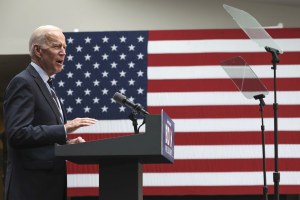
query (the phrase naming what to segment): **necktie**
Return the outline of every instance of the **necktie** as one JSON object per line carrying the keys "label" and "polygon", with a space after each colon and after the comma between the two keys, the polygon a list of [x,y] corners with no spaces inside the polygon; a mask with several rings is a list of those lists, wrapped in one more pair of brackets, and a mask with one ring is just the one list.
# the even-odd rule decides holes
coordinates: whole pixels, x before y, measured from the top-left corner
{"label": "necktie", "polygon": [[52,78],[49,78],[47,82],[50,87],[51,94],[54,100],[59,111],[61,115],[61,120],[63,123],[63,119],[62,121],[63,118],[62,115],[63,117],[62,109],[58,100],[58,98],[55,92],[55,88],[54,87]]}

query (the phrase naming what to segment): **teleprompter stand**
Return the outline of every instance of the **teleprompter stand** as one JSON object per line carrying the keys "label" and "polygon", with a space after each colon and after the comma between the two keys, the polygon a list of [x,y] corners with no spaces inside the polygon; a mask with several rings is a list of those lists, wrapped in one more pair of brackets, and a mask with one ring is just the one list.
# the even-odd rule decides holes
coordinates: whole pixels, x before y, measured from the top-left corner
{"label": "teleprompter stand", "polygon": [[274,189],[275,199],[278,200],[279,200],[279,190],[280,174],[278,170],[278,112],[277,93],[277,77],[276,73],[277,69],[277,63],[279,63],[279,59],[278,54],[279,56],[279,50],[266,46],[265,48],[267,52],[271,53],[272,57],[272,65],[271,69],[273,69],[273,74],[274,98],[273,108],[274,114],[274,160],[275,160],[273,177],[274,185]]}
{"label": "teleprompter stand", "polygon": [[276,66],[279,61],[278,57],[279,53],[283,53],[280,47],[272,38],[255,18],[248,13],[244,11],[224,4],[223,6],[226,11],[230,14],[243,31],[247,34],[250,39],[256,43],[262,48],[263,48],[268,52],[272,54],[272,61],[274,73],[274,101],[273,105],[274,115],[274,144],[275,170],[273,174],[274,190],[275,200],[280,200],[279,193],[279,189],[280,175],[278,171],[278,118],[277,113],[278,107],[276,93]]}
{"label": "teleprompter stand", "polygon": [[268,200],[268,189],[267,185],[266,168],[266,164],[265,147],[265,136],[264,132],[265,128],[264,123],[264,109],[265,103],[263,99],[265,98],[265,96],[264,94],[254,95],[254,99],[259,100],[260,104],[259,102],[260,110],[259,108],[261,115],[261,128],[262,142],[262,146],[263,164],[263,183],[264,181],[263,192],[264,200]]}
{"label": "teleprompter stand", "polygon": [[99,164],[99,199],[104,200],[143,200],[143,183],[142,164],[151,163],[174,163],[174,122],[169,118],[167,114],[162,111],[161,115],[150,115],[146,116],[146,124],[145,133],[135,134],[128,136],[100,140],[70,145],[62,145],[54,147],[56,156],[79,164]]}
{"label": "teleprompter stand", "polygon": [[263,188],[263,192],[264,200],[268,200],[268,189],[267,184],[266,167],[265,144],[265,136],[264,132],[265,128],[264,123],[264,116],[263,118],[265,102],[263,100],[268,93],[268,91],[265,86],[256,75],[250,67],[242,57],[234,57],[221,62],[222,67],[229,76],[233,82],[246,98],[250,99],[254,98],[255,100],[259,100],[260,111],[261,115],[261,124],[262,146],[263,168],[263,181],[264,185]]}

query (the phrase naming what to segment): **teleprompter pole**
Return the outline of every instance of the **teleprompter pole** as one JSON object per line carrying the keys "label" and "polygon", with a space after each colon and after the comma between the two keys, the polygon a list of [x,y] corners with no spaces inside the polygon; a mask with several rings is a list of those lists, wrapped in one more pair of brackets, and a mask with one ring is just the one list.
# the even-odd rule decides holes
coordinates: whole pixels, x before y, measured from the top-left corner
{"label": "teleprompter pole", "polygon": [[274,101],[273,105],[274,117],[274,149],[275,165],[274,174],[273,172],[274,190],[275,200],[279,200],[279,190],[280,174],[278,171],[278,113],[277,94],[277,88],[276,77],[277,63],[279,63],[279,57],[278,59],[279,52],[278,50],[270,47],[265,47],[265,50],[270,53],[272,54],[272,65],[274,65],[270,68],[273,69],[274,73],[274,81],[273,79],[274,87]]}

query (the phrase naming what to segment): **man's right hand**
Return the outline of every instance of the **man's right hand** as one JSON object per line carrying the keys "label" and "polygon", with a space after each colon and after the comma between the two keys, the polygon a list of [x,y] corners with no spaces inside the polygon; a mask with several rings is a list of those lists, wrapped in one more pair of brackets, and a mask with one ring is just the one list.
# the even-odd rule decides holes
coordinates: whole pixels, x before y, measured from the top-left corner
{"label": "man's right hand", "polygon": [[96,119],[90,118],[76,118],[74,119],[70,121],[69,121],[64,125],[67,133],[69,133],[73,132],[79,128],[82,127],[92,125],[96,123],[97,121]]}

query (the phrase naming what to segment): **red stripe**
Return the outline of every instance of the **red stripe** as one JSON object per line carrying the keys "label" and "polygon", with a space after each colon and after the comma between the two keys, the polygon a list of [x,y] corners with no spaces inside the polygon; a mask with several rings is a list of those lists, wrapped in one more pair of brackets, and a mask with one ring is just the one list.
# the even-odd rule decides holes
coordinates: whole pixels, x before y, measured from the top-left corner
{"label": "red stripe", "polygon": [[[262,159],[209,159],[207,160],[175,160],[174,164],[158,164],[160,165],[151,164],[143,165],[144,172],[186,172],[246,172],[263,171],[263,166]],[[280,167],[280,171],[300,171],[300,162],[298,162],[298,159],[279,159]],[[274,159],[266,159],[266,167],[267,171],[274,171]]]}
{"label": "red stripe", "polygon": [[[175,80],[148,80],[148,92],[192,92],[203,91],[207,92],[212,91],[239,91],[235,85],[232,80],[228,79],[177,79]],[[277,78],[277,91],[300,91],[300,78]],[[273,91],[273,82],[274,84],[273,78],[264,78],[259,80],[266,86],[267,90]],[[254,91],[258,91],[256,87]],[[299,69],[300,71],[300,66]]]}
{"label": "red stripe", "polygon": [[95,134],[85,133],[75,134],[71,133],[73,134],[68,134],[68,138],[70,139],[75,138],[80,136],[84,138],[87,141],[101,140],[103,139],[114,138],[118,137],[125,136],[133,134],[134,133],[118,133],[102,134],[101,133]]}
{"label": "red stripe", "polygon": [[[165,196],[168,195],[248,195],[246,194],[253,195],[262,194],[262,186],[193,186],[177,187],[144,187],[143,192],[144,196],[161,195]],[[68,188],[68,197],[77,196],[99,196],[99,188]],[[300,191],[300,185],[280,185],[280,194],[296,194],[295,190],[296,191]],[[274,194],[274,186],[268,186],[269,194]]]}
{"label": "red stripe", "polygon": [[[186,40],[207,39],[248,39],[248,36],[246,35],[242,29],[204,29],[202,30],[164,30],[150,31],[149,34],[149,40]],[[267,31],[271,36],[273,38],[299,38],[300,33],[300,29],[298,28],[286,28],[284,29],[267,29]]]}
{"label": "red stripe", "polygon": [[68,188],[67,192],[67,196],[70,197],[74,197],[78,196],[76,197],[92,196],[99,196],[99,188],[90,187],[88,188]]}
{"label": "red stripe", "polygon": [[[143,172],[147,173],[180,172],[246,172],[263,171],[263,166],[262,159],[212,159],[202,160],[175,160],[174,164],[147,164],[143,165]],[[98,165],[80,165],[68,162],[67,166],[67,170],[68,174],[99,174],[99,169]],[[278,162],[280,163],[280,171],[300,171],[300,162],[297,161],[300,159],[284,159],[280,158]],[[267,171],[274,171],[274,159],[266,159],[266,167]],[[101,168],[101,162],[100,165]]]}
{"label": "red stripe", "polygon": [[[252,195],[263,194],[263,187],[262,185],[260,186],[193,186],[175,187],[177,186],[171,187],[144,187],[143,191],[144,195],[199,195]],[[280,185],[280,194],[297,194],[300,190],[300,186],[298,185]],[[274,194],[274,187],[272,186],[268,186],[269,194]],[[262,196],[259,197],[262,198]]]}
{"label": "red stripe", "polygon": [[[255,65],[270,65],[271,68],[271,61],[272,57],[267,52],[253,53],[247,52],[249,53],[238,52],[240,53],[229,53],[224,52],[220,53],[200,53],[178,54],[148,54],[148,66],[154,67],[157,66],[195,66],[204,65],[208,66],[209,65],[219,65],[223,61],[237,56],[241,56],[250,66]],[[300,52],[286,52],[279,56],[280,62],[278,65],[287,64],[299,64]]]}
{"label": "red stripe", "polygon": [[[173,119],[182,118],[190,119],[201,118],[260,118],[259,103],[258,101],[256,105],[239,105],[217,106],[159,106],[155,106],[148,107],[148,111],[152,114],[160,114],[162,109]],[[279,103],[278,110],[278,117],[300,117],[300,105],[280,105]],[[266,105],[264,108],[264,116],[269,118],[274,116],[273,105]]]}

